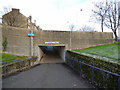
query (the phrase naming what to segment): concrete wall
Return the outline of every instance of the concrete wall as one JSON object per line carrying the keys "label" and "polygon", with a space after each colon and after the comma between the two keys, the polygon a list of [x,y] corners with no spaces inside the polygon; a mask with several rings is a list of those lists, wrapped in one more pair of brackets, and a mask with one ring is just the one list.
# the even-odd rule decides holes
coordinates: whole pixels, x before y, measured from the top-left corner
{"label": "concrete wall", "polygon": [[[73,31],[72,34],[72,49],[83,48],[84,48],[96,45],[105,44],[112,43],[113,41],[113,34],[110,32],[103,32],[105,33],[99,32],[85,32]],[[60,44],[66,44],[66,49],[70,49],[70,32],[68,31],[34,31],[35,35],[34,40],[34,44],[36,45],[40,44],[44,44],[44,41],[60,41]]]}
{"label": "concrete wall", "polygon": [[0,25],[0,54],[2,51],[2,25]]}
{"label": "concrete wall", "polygon": [[[30,37],[27,36],[27,34],[30,34],[30,30],[21,28],[9,27],[4,27],[2,28],[3,30],[3,35],[6,34],[8,38],[8,41],[7,52],[15,54],[24,55],[25,55],[29,56],[30,54]],[[81,32],[73,31],[72,34],[72,49],[86,48],[87,47],[103,44],[113,43],[113,34],[110,32],[103,32],[105,33],[99,32]],[[45,41],[59,41],[61,45],[62,44],[64,44],[67,46],[64,48],[69,49],[70,49],[70,32],[68,31],[49,31],[45,30],[45,31],[40,30],[40,31],[35,30],[34,33],[35,35],[33,39],[34,41],[33,40],[34,48],[33,46],[34,51],[33,52],[34,56],[38,56],[39,49],[39,45],[41,44],[45,44]]]}
{"label": "concrete wall", "polygon": [[[2,52],[2,26],[0,24],[0,54]],[[0,66],[0,89],[2,90],[2,75],[1,77],[2,73],[2,68]],[[0,62],[2,60],[2,56],[0,55]]]}
{"label": "concrete wall", "polygon": [[[38,52],[37,50],[38,55],[35,56],[38,56],[38,60],[42,60],[41,59],[44,53],[41,49],[42,48],[38,47]],[[36,46],[36,48],[37,48],[37,47]]]}
{"label": "concrete wall", "polygon": [[56,47],[58,50],[58,52],[61,58],[65,61],[65,55],[66,51],[65,47]]}
{"label": "concrete wall", "polygon": [[[34,31],[35,36],[34,39],[34,50],[37,46],[38,48],[38,45],[43,44],[45,44],[45,41],[59,41],[61,45],[62,44],[66,44],[67,50],[69,47],[69,32],[65,31],[60,32],[62,31],[49,31],[45,30],[47,31]],[[37,54],[37,53],[35,50],[34,53],[35,57]]]}
{"label": "concrete wall", "polygon": [[83,32],[76,31],[72,32],[72,49],[76,49],[85,48],[97,45],[108,44],[113,42],[113,34],[110,32],[103,32],[105,33],[101,32]]}
{"label": "concrete wall", "polygon": [[21,55],[24,55],[29,56],[30,54],[30,37],[27,36],[28,33],[30,33],[30,30],[26,29],[11,27],[4,27],[2,28],[3,34],[3,36],[6,35],[8,39],[7,42],[8,40],[7,51],[9,53]]}

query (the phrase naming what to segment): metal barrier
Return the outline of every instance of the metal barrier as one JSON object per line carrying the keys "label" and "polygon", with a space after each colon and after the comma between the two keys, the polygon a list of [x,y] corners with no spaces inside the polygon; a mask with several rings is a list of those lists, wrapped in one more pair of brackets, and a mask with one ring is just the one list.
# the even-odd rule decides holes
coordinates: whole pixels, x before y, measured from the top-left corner
{"label": "metal barrier", "polygon": [[4,64],[4,75],[8,74],[7,73],[6,70],[6,64],[14,62],[19,62],[19,69],[21,72],[21,65],[22,61],[26,61],[29,60],[29,66],[31,66],[31,60],[36,59],[37,59],[37,57],[34,57],[30,58],[22,59],[9,61],[4,62],[0,62],[0,64]]}
{"label": "metal barrier", "polygon": [[[83,64],[92,68],[92,84],[94,81],[94,76],[95,78],[94,73],[94,69],[96,69],[107,73],[118,77],[118,90],[120,90],[120,75],[115,73],[113,73],[109,71],[96,67],[91,65],[77,60],[77,58],[73,59],[75,58],[68,58],[66,57],[67,60],[72,60],[73,62],[73,64],[74,66],[74,62],[79,62],[80,66],[80,74],[82,74],[82,64]],[[74,67],[72,65],[71,67],[74,69]]]}

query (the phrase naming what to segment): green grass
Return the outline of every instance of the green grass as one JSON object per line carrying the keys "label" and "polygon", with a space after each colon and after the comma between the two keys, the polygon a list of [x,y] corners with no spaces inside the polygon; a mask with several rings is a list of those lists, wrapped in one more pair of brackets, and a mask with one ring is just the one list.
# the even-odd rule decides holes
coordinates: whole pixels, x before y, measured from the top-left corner
{"label": "green grass", "polygon": [[114,41],[114,44],[120,45],[120,42],[116,41]]}
{"label": "green grass", "polygon": [[1,60],[0,61],[1,62],[9,61],[21,59],[28,58],[27,56],[22,56],[14,55],[10,54],[0,53],[0,59],[3,59]]}
{"label": "green grass", "polygon": [[104,45],[96,46],[88,48],[82,49],[72,50],[78,52],[91,54],[100,56],[109,58],[117,60],[120,60],[120,45],[114,44],[110,44],[108,45]]}

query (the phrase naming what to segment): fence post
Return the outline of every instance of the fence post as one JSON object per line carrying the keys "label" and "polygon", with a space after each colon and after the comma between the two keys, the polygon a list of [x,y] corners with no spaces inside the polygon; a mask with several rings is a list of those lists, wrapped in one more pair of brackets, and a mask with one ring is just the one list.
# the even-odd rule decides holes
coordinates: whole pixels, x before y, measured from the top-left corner
{"label": "fence post", "polygon": [[21,60],[19,63],[19,69],[21,72]]}
{"label": "fence post", "polygon": [[80,73],[82,76],[82,63],[80,62],[79,61],[80,65]]}
{"label": "fence post", "polygon": [[120,77],[118,77],[118,90],[120,90]]}
{"label": "fence post", "polygon": [[92,69],[92,83],[94,83],[94,66]]}
{"label": "fence post", "polygon": [[31,60],[29,60],[29,66],[31,66]]}
{"label": "fence post", "polygon": [[6,62],[4,65],[4,73],[6,76]]}

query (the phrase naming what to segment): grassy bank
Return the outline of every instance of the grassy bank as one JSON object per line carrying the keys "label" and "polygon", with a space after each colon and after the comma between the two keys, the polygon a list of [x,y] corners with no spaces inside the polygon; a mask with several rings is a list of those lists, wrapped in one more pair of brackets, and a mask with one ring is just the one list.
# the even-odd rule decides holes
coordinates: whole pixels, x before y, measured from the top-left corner
{"label": "grassy bank", "polygon": [[2,59],[0,62],[10,61],[15,60],[21,59],[28,58],[27,56],[22,56],[14,55],[10,54],[0,53],[0,59]]}
{"label": "grassy bank", "polygon": [[109,58],[117,60],[120,60],[120,54],[119,56],[120,52],[120,45],[114,44],[110,44],[108,45],[104,45],[96,46],[88,48],[82,49],[72,50],[78,52],[91,54],[100,56]]}

